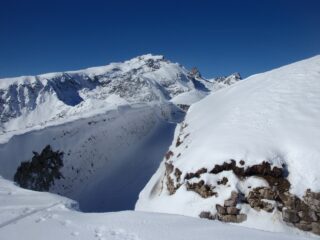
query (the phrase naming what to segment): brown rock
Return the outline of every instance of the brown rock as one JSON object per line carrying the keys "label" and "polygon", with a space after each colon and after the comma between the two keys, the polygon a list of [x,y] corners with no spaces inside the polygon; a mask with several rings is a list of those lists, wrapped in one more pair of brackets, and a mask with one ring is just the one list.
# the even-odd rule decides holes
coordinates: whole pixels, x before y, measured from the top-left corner
{"label": "brown rock", "polygon": [[202,211],[199,215],[200,218],[204,218],[212,220],[216,219],[215,218],[215,216],[211,214],[211,213],[206,211]]}
{"label": "brown rock", "polygon": [[224,201],[224,206],[227,207],[235,207],[237,203],[237,200],[235,199],[229,199]]}
{"label": "brown rock", "polygon": [[318,223],[313,222],[311,225],[312,225],[312,232],[315,234],[320,235],[320,223],[316,222]]}
{"label": "brown rock", "polygon": [[312,192],[309,188],[306,192],[304,197],[303,198],[307,205],[313,210],[317,212],[320,212],[320,193]]}
{"label": "brown rock", "polygon": [[273,191],[269,188],[264,187],[262,188],[261,188],[258,190],[260,195],[262,199],[274,200],[276,196],[276,192]]}
{"label": "brown rock", "polygon": [[216,188],[208,184],[205,184],[203,180],[202,180],[197,183],[191,183],[187,182],[186,185],[186,189],[189,191],[193,191],[199,194],[201,197],[206,198],[213,196],[217,196],[217,192],[214,192],[213,189]]}
{"label": "brown rock", "polygon": [[238,214],[237,217],[237,222],[239,223],[243,222],[247,220],[247,215],[245,214]]}
{"label": "brown rock", "polygon": [[182,173],[180,169],[176,168],[175,167],[175,171],[174,174],[176,178],[176,181],[179,182],[180,182],[181,176]]}
{"label": "brown rock", "polygon": [[309,210],[307,211],[299,211],[298,214],[299,218],[303,221],[308,222],[315,222],[319,219],[318,218],[316,214],[313,210]]}
{"label": "brown rock", "polygon": [[168,175],[172,173],[174,169],[174,167],[172,163],[167,163],[166,161],[165,166],[167,176]]}
{"label": "brown rock", "polygon": [[231,222],[235,223],[237,222],[237,218],[236,215],[218,215],[218,220],[219,220],[223,222]]}
{"label": "brown rock", "polygon": [[240,211],[241,210],[235,207],[227,207],[226,209],[228,214],[231,215],[235,215],[239,214]]}
{"label": "brown rock", "polygon": [[226,208],[218,204],[216,204],[216,209],[218,214],[223,215],[227,214],[226,213]]}
{"label": "brown rock", "polygon": [[282,217],[285,222],[295,223],[299,222],[299,218],[296,211],[291,209],[285,208],[283,208],[282,213]]}
{"label": "brown rock", "polygon": [[300,221],[299,223],[296,223],[293,225],[301,230],[306,231],[311,231],[312,229],[312,224],[304,221]]}
{"label": "brown rock", "polygon": [[221,185],[226,185],[228,182],[228,178],[224,177],[220,180],[216,182],[218,183],[216,184]]}
{"label": "brown rock", "polygon": [[198,172],[192,173],[187,173],[184,178],[184,179],[188,180],[195,177],[198,178],[199,178],[201,174],[206,173],[207,173],[207,169],[206,168],[202,168],[197,171]]}
{"label": "brown rock", "polygon": [[165,155],[165,159],[168,160],[174,155],[172,151],[170,149]]}

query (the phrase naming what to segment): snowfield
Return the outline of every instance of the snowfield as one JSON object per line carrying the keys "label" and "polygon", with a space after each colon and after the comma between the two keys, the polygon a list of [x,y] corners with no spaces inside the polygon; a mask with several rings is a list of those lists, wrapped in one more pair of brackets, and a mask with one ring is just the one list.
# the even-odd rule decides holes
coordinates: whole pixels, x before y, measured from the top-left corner
{"label": "snowfield", "polygon": [[223,240],[239,239],[239,236],[245,236],[246,239],[267,239],[284,240],[307,239],[302,236],[274,233],[244,228],[221,223],[216,221],[210,221],[182,216],[129,211],[105,213],[84,213],[74,210],[77,206],[73,201],[50,193],[36,192],[19,188],[12,183],[0,178],[0,240],[7,240],[29,239],[36,240],[54,240],[59,239],[70,240],[74,239],[93,240],[148,240],[148,239],[159,240],[165,239],[180,240],[209,239],[207,238]]}
{"label": "snowfield", "polygon": [[[139,193],[155,171],[172,140],[176,123],[183,121],[184,113],[177,104],[190,104],[206,96],[212,91],[228,86],[239,80],[241,76],[235,74],[215,80],[206,80],[199,75],[194,75],[178,63],[172,63],[163,57],[146,54],[121,63],[112,63],[105,66],[76,71],[28,76],[0,80],[0,165],[0,175],[11,180],[21,162],[32,159],[33,151],[40,152],[49,144],[54,150],[64,152],[64,165],[62,169],[63,178],[55,181],[55,185],[50,188],[50,192],[61,194],[79,202],[83,211],[97,212],[133,209]],[[175,98],[188,93],[196,95],[190,103],[190,98],[182,98],[178,101],[174,101]],[[119,177],[125,172],[126,178]]]}
{"label": "snowfield", "polygon": [[[239,239],[240,235],[248,239],[295,239],[316,238],[320,231],[320,183],[318,173],[320,166],[320,56],[305,60],[264,73],[252,76],[241,82],[239,74],[207,80],[195,69],[189,71],[179,64],[170,62],[163,57],[147,54],[122,63],[112,63],[106,66],[77,71],[20,77],[0,80],[0,240],[27,239],[116,239],[120,240],[159,239]],[[48,145],[64,154],[61,172],[64,177],[55,181],[49,193],[25,190],[11,182],[21,161],[31,160],[34,151],[39,153]]]}
{"label": "snowfield", "polygon": [[[246,215],[246,221],[240,220],[240,225],[274,231],[290,231],[292,224],[283,222],[278,206],[286,211],[276,197],[269,196],[261,200],[270,203],[251,208],[244,198],[250,198],[249,193],[253,194],[254,189],[259,187],[256,194],[287,195],[300,201],[309,189],[313,192],[320,192],[319,168],[320,170],[320,55],[312,58],[282,67],[265,73],[254,75],[227,88],[216,92],[191,106],[184,121],[176,130],[173,142],[165,158],[159,168],[140,195],[135,210],[172,213],[197,217],[202,212],[208,212],[214,216],[217,212],[218,205],[222,206],[220,212],[226,211],[228,205],[225,201],[235,192],[238,193],[238,204],[233,206],[233,210]],[[302,210],[292,208],[293,216]],[[254,205],[258,197],[254,198],[250,204]],[[272,212],[265,212],[263,206],[267,210],[273,209]],[[255,166],[265,162],[265,166]],[[288,219],[294,223],[299,220]],[[224,212],[220,217],[226,217]]]}

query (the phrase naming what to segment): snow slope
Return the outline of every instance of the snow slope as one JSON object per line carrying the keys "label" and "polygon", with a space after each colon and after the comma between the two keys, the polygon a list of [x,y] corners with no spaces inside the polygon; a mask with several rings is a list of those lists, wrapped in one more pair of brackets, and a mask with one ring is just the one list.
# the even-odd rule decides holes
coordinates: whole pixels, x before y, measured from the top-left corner
{"label": "snow slope", "polygon": [[[254,165],[258,165],[265,161],[272,166],[283,170],[282,181],[288,181],[291,185],[287,193],[294,195],[301,199],[307,189],[316,192],[320,192],[320,181],[319,177],[320,161],[320,55],[312,58],[288,65],[265,73],[254,75],[227,88],[216,92],[191,106],[188,112],[184,123],[177,127],[174,139],[167,157],[141,193],[136,206],[136,210],[174,213],[191,216],[198,216],[203,210],[216,214],[216,204],[222,205],[230,196],[232,191],[237,191],[247,197],[249,192],[256,187],[268,187],[268,182],[262,177],[256,176],[240,177],[231,170],[216,173],[210,172],[216,165],[231,164],[233,158],[237,167],[246,169]],[[281,212],[275,210],[271,213],[254,210],[244,203],[236,206],[248,217],[241,225],[275,231],[286,231],[288,227],[281,219]],[[195,192],[187,189],[190,184],[198,182],[202,180],[218,194],[216,196],[202,197]],[[186,173],[194,173],[202,169],[206,170],[193,177],[187,177]],[[224,177],[228,179],[227,185],[216,183]],[[170,192],[169,185],[176,188]],[[275,200],[270,202],[275,205]]]}
{"label": "snow slope", "polygon": [[65,198],[53,194],[36,192],[22,189],[16,186],[11,182],[0,178],[0,240],[6,240],[25,239],[40,240],[44,239],[49,240],[64,239],[107,240],[144,240],[151,239],[155,240],[170,239],[178,240],[199,239],[213,239],[226,240],[239,239],[239,236],[245,236],[246,239],[266,239],[285,240],[308,239],[303,236],[274,233],[233,226],[217,222],[198,219],[175,215],[170,215],[128,211],[113,213],[85,213],[79,212],[74,209],[76,206],[74,202]]}
{"label": "snow slope", "polygon": [[[179,109],[172,105],[158,105],[140,104],[120,107],[92,117],[65,123],[61,125],[49,127],[40,130],[32,131],[12,137],[8,143],[0,145],[0,175],[8,179],[12,180],[17,168],[21,162],[31,159],[33,155],[32,151],[40,152],[46,145],[50,144],[54,150],[58,150],[64,152],[62,173],[64,178],[55,181],[55,185],[51,187],[50,191],[69,197],[78,201],[83,211],[111,211],[133,209],[139,193],[156,169],[164,154],[172,140],[176,124],[184,115]],[[122,173],[126,173],[124,178]]]}
{"label": "snow slope", "polygon": [[[225,80],[225,87],[231,84],[224,76],[220,81],[213,82],[192,74],[179,64],[170,62],[163,57],[148,54],[120,63],[112,63],[106,66],[91,68],[83,70],[4,79],[0,79],[0,165],[0,175],[12,180],[17,168],[22,161],[31,160],[34,151],[39,152],[47,145],[51,145],[54,151],[64,151],[64,165],[62,172],[64,178],[57,180],[50,190],[79,201],[83,211],[111,211],[133,209],[139,193],[156,169],[173,138],[175,124],[183,119],[184,113],[174,104],[185,104],[184,100],[175,103],[174,98],[186,93],[195,94],[194,102],[206,96]],[[126,172],[126,177],[122,179],[123,172]]]}

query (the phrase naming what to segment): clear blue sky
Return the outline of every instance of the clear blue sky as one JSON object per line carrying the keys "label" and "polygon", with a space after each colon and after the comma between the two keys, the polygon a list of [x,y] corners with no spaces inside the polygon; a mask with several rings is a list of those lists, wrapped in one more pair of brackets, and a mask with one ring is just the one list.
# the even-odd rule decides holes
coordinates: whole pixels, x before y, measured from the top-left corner
{"label": "clear blue sky", "polygon": [[73,70],[94,66],[104,65],[110,62],[125,60],[145,53],[162,54],[172,61],[178,62],[188,67],[197,66],[204,76],[208,77],[228,74],[238,71],[245,76],[264,71],[298,60],[313,56],[320,53],[320,0],[233,0],[216,1],[212,0],[160,0],[156,1],[122,0],[99,1],[95,0],[0,0],[0,77],[38,74],[47,72]]}

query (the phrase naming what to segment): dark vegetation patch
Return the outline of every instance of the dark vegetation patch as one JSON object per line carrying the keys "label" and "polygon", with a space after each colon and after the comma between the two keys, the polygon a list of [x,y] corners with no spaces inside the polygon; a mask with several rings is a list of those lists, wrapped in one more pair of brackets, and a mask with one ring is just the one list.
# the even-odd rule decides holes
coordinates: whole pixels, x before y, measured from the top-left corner
{"label": "dark vegetation patch", "polygon": [[47,145],[40,154],[36,152],[33,152],[34,156],[32,157],[31,161],[26,161],[22,162],[14,176],[14,181],[23,188],[39,191],[49,191],[50,187],[54,184],[55,179],[59,179],[63,177],[60,171],[61,167],[63,167],[63,152],[57,151],[53,151],[50,145]]}

